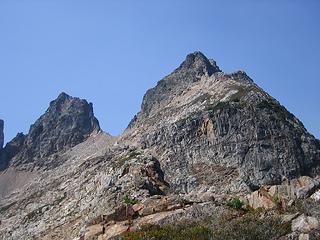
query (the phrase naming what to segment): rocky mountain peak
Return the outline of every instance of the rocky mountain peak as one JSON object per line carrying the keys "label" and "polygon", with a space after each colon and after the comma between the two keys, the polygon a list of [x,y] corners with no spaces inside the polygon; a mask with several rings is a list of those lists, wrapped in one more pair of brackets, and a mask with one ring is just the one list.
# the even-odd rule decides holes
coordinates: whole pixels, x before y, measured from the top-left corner
{"label": "rocky mountain peak", "polygon": [[188,54],[185,59],[176,70],[158,82],[154,88],[148,90],[143,99],[142,108],[142,112],[148,116],[153,110],[159,109],[159,106],[163,106],[172,100],[175,96],[179,95],[191,85],[201,80],[205,76],[209,77],[216,73],[221,71],[214,60],[210,60],[201,52],[198,51],[193,53]]}
{"label": "rocky mountain peak", "polygon": [[3,147],[4,139],[4,132],[3,134],[4,126],[4,122],[1,118],[0,121],[0,151]]}
{"label": "rocky mountain peak", "polygon": [[[94,116],[92,104],[87,102],[86,100],[70,96],[65,93],[61,93],[55,100],[51,102],[49,107],[45,113],[33,124],[32,124],[28,133],[23,140],[23,144],[19,144],[19,150],[13,154],[9,153],[5,155],[13,157],[10,160],[10,165],[20,165],[23,163],[27,163],[34,162],[38,165],[42,165],[46,161],[40,160],[46,158],[55,153],[62,152],[86,140],[92,133],[100,131],[99,121]],[[8,143],[8,147],[13,144]]]}
{"label": "rocky mountain peak", "polygon": [[217,72],[221,72],[221,71],[214,60],[210,59],[210,60],[202,53],[200,51],[196,51],[196,52],[188,54],[185,60],[180,66],[177,70],[188,70],[188,71],[192,70],[202,75],[207,73],[210,77],[213,73]]}
{"label": "rocky mountain peak", "polygon": [[71,96],[64,92],[61,92],[55,100],[50,103],[60,102],[63,102],[72,98]]}
{"label": "rocky mountain peak", "polygon": [[50,102],[50,105],[46,112],[53,112],[58,111],[58,112],[63,110],[65,111],[69,109],[67,108],[71,108],[71,109],[76,105],[91,105],[91,103],[87,104],[86,100],[82,100],[79,98],[70,96],[64,92],[61,92],[56,99]]}
{"label": "rocky mountain peak", "polygon": [[[264,185],[280,184],[285,179],[290,179],[304,175],[314,176],[320,167],[320,147],[314,137],[310,135],[299,120],[277,101],[257,85],[253,81],[244,71],[238,71],[230,74],[224,73],[214,74],[209,77],[203,69],[212,69],[219,70],[202,54],[198,52],[188,55],[185,61],[172,73],[158,82],[157,86],[147,91],[143,100],[142,110],[129,125],[128,136],[132,130],[134,137],[144,149],[151,149],[164,159],[162,167],[168,176],[172,176],[171,182],[176,182],[176,191],[188,192],[198,186],[198,181],[193,178],[187,179],[190,173],[197,174],[193,167],[195,162],[200,166],[218,166],[228,170],[232,168],[239,169],[238,182],[244,182],[252,191]],[[165,159],[170,159],[169,164]],[[180,177],[176,177],[180,171]],[[188,186],[186,189],[180,186]],[[212,174],[211,170],[208,175]]]}

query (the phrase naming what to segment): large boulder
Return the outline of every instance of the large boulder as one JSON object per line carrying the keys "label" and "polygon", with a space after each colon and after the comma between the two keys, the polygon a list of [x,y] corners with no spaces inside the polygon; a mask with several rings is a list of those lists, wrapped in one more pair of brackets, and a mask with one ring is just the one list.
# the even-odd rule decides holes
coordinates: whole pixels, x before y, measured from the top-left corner
{"label": "large boulder", "polygon": [[296,232],[308,233],[319,228],[319,223],[317,219],[316,218],[307,216],[303,214],[303,215],[300,216],[292,221],[292,227],[291,227],[293,232],[298,231]]}
{"label": "large boulder", "polygon": [[320,182],[319,178],[313,178],[306,176],[302,176],[292,180],[281,185],[265,186],[262,187],[258,190],[248,194],[246,198],[248,201],[249,206],[255,209],[260,208],[270,209],[274,208],[279,207],[285,208],[292,200],[299,199],[304,199],[310,197],[317,201],[317,194],[316,190],[320,188]]}

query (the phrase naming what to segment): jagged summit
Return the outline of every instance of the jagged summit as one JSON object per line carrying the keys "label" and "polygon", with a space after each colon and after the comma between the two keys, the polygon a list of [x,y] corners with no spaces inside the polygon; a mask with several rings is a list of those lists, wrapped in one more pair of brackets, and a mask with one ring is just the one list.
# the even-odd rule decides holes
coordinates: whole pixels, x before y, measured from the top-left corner
{"label": "jagged summit", "polygon": [[66,98],[71,98],[71,96],[64,92],[62,92],[58,95],[57,99]]}
{"label": "jagged summit", "polygon": [[73,97],[64,92],[61,92],[56,99],[52,101],[52,103],[55,102],[60,101],[64,101]]}
{"label": "jagged summit", "polygon": [[216,73],[221,72],[221,71],[214,60],[210,60],[202,53],[196,50],[196,52],[188,54],[186,58],[177,69],[160,81],[159,81],[155,87],[147,91],[143,99],[142,105],[141,112],[147,115],[151,113],[153,109],[158,109],[159,105],[165,105],[169,102],[177,95],[179,95],[185,90],[192,84],[199,81],[204,77],[209,77]]}
{"label": "jagged summit", "polygon": [[70,96],[63,92],[54,101],[50,102],[50,106],[46,111],[35,123],[31,125],[29,132],[23,139],[19,138],[20,145],[19,143],[18,150],[15,146],[15,152],[11,153],[12,145],[16,146],[14,138],[8,145],[5,149],[7,159],[1,161],[7,161],[11,165],[20,165],[24,163],[34,163],[37,165],[41,165],[45,164],[45,159],[55,153],[64,151],[86,140],[92,133],[100,131],[99,121],[94,116],[92,104],[82,99]]}
{"label": "jagged summit", "polygon": [[[58,106],[63,107],[64,107],[72,102],[86,102],[86,100],[80,99],[81,98],[71,96],[64,92],[61,92],[56,99],[55,99],[50,102],[48,110],[50,110]],[[90,103],[89,103],[90,105],[92,104]]]}
{"label": "jagged summit", "polygon": [[200,51],[196,51],[196,52],[188,54],[186,57],[185,61],[181,64],[177,70],[185,70],[190,71],[190,70],[194,71],[199,75],[201,75],[206,74],[210,76],[214,73],[217,72],[221,72],[221,71],[214,60],[210,59],[210,60],[201,52]]}

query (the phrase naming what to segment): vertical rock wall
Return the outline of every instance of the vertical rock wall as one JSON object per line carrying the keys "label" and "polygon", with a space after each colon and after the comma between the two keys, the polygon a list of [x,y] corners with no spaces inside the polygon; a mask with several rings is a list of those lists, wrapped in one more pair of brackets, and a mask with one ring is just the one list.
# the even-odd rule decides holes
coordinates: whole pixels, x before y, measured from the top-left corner
{"label": "vertical rock wall", "polygon": [[4,127],[4,121],[0,119],[0,151],[3,147],[4,141],[4,131],[3,133]]}

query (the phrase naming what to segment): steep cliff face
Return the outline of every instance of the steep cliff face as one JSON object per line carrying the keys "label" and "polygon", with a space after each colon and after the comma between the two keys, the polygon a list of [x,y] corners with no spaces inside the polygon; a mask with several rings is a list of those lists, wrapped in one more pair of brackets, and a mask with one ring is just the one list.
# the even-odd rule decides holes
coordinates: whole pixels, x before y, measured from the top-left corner
{"label": "steep cliff face", "polygon": [[0,152],[3,147],[4,141],[4,131],[3,133],[4,127],[4,122],[1,118],[0,121]]}
{"label": "steep cliff face", "polygon": [[42,166],[46,164],[45,159],[50,156],[54,158],[53,154],[62,152],[82,142],[89,137],[91,133],[100,131],[98,120],[94,116],[91,102],[90,104],[85,100],[69,96],[65,93],[61,93],[56,100],[52,101],[48,109],[30,128],[28,135],[19,134],[15,139],[8,143],[4,150],[5,152],[5,158],[10,166],[18,166],[27,168],[37,166]]}
{"label": "steep cliff face", "polygon": [[[225,191],[244,190],[246,185],[253,189],[257,189],[262,185],[280,184],[284,179],[290,179],[303,175],[314,175],[319,172],[320,156],[320,146],[318,141],[311,135],[307,131],[299,120],[253,82],[245,73],[240,71],[232,74],[222,73],[216,65],[211,63],[203,54],[197,52],[188,56],[179,68],[159,82],[156,87],[148,91],[144,97],[141,111],[131,123],[124,136],[136,140],[142,148],[152,150],[159,158],[166,173],[167,180],[175,191],[188,192],[203,185],[211,188],[215,186],[214,191]],[[224,182],[223,189],[220,182]],[[227,172],[229,177],[224,177]]]}
{"label": "steep cliff face", "polygon": [[8,168],[10,160],[18,153],[22,150],[26,136],[22,133],[18,133],[10,142],[8,142],[1,152],[0,155],[0,171],[4,170],[7,168]]}

